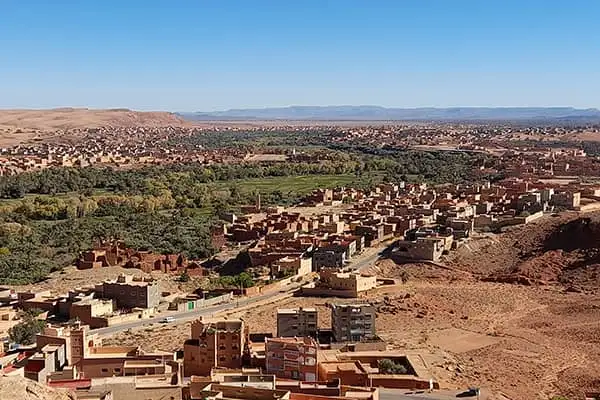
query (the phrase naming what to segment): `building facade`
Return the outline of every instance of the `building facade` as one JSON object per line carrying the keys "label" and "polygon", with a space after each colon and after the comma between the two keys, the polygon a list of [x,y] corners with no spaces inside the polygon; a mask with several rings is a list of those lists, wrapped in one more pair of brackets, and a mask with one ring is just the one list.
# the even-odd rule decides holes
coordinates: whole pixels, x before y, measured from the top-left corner
{"label": "building facade", "polygon": [[242,367],[242,357],[246,342],[247,333],[244,324],[243,320],[229,320],[207,321],[200,319],[192,322],[191,333],[191,339],[186,340],[184,344],[184,376],[190,376],[195,375],[208,376],[213,368],[223,368],[238,369]]}
{"label": "building facade", "polygon": [[370,304],[333,304],[331,307],[332,331],[334,337],[337,342],[346,342],[368,340],[376,338],[375,318],[376,311],[374,306]]}
{"label": "building facade", "polygon": [[137,279],[129,275],[120,275],[117,279],[103,282],[101,290],[102,292],[102,297],[115,300],[118,308],[152,308],[158,306],[161,296],[158,281],[151,279]]}
{"label": "building facade", "polygon": [[302,381],[315,382],[317,379],[317,352],[318,346],[315,339],[308,337],[300,338],[296,337],[292,338],[267,338],[265,342],[266,364],[266,373],[275,375],[280,378],[293,379]]}
{"label": "building facade", "polygon": [[329,289],[337,291],[348,291],[352,297],[358,297],[358,294],[376,287],[377,283],[377,279],[375,276],[363,275],[355,273],[343,273],[328,269],[322,269],[320,273],[320,285]]}
{"label": "building facade", "polygon": [[317,310],[314,308],[301,308],[287,309],[277,309],[277,336],[280,337],[306,337],[304,336],[316,337],[317,331]]}
{"label": "building facade", "polygon": [[327,247],[320,248],[315,251],[313,255],[313,265],[315,271],[320,271],[320,269],[324,267],[333,268],[342,268],[346,259],[346,255],[345,250],[339,246],[333,246]]}

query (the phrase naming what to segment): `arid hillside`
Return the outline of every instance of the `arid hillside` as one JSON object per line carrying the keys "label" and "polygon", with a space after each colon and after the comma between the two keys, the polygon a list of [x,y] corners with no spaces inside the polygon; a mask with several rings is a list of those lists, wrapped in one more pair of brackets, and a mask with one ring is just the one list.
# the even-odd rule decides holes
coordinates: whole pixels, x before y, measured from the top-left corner
{"label": "arid hillside", "polygon": [[577,292],[581,291],[596,293],[600,287],[599,283],[600,261],[600,214],[596,213],[578,215],[577,213],[565,213],[557,216],[549,216],[522,227],[514,228],[502,234],[485,234],[474,238],[456,252],[450,254],[444,262],[447,266],[471,273],[473,278],[487,281],[533,285],[557,285],[569,291]]}
{"label": "arid hillside", "polygon": [[150,127],[173,126],[190,126],[189,122],[172,113],[164,112],[143,112],[124,109],[100,110],[66,108],[62,109],[40,110],[0,110],[0,145],[7,146],[18,144],[33,139],[42,139],[73,130],[85,128],[112,127]]}
{"label": "arid hillside", "polygon": [[85,109],[66,108],[62,109],[40,110],[0,110],[0,128],[30,129],[35,130],[61,130],[68,129],[113,126],[123,127],[134,126],[152,126],[187,125],[185,121],[175,114],[166,112],[144,112],[125,109],[97,110]]}

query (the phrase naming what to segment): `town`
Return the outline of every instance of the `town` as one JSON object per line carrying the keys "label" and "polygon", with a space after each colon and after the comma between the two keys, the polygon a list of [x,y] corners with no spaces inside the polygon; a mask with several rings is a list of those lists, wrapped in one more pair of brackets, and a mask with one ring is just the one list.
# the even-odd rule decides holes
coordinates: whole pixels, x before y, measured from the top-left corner
{"label": "town", "polygon": [[371,126],[308,125],[237,126],[221,125],[210,127],[186,127],[172,126],[162,127],[92,128],[67,130],[42,141],[33,138],[25,142],[0,149],[0,174],[9,175],[55,167],[111,166],[128,169],[148,165],[169,165],[179,163],[198,163],[204,165],[246,162],[302,162],[319,160],[319,156],[301,150],[297,152],[290,148],[258,148],[253,140],[266,135],[284,143],[295,143],[299,147],[311,144],[322,144],[335,148],[346,148],[352,146],[370,146],[383,152],[394,150],[455,151],[495,155],[494,163],[480,165],[483,172],[498,171],[516,174],[521,173],[579,176],[596,176],[599,168],[592,157],[586,157],[586,147],[596,155],[598,149],[595,144],[584,139],[598,132],[597,126],[552,127],[508,126],[499,125],[439,124],[431,123],[424,126],[406,125]]}
{"label": "town", "polygon": [[600,400],[600,56],[599,1],[161,1],[18,1],[0,1],[0,400]]}
{"label": "town", "polygon": [[[457,394],[479,396],[481,390],[475,386],[457,391],[443,386],[419,351],[391,348],[375,329],[379,306],[368,295],[386,287],[402,286],[408,278],[393,279],[374,274],[371,267],[381,258],[392,260],[400,272],[404,263],[422,263],[436,266],[475,237],[530,223],[564,212],[593,210],[599,207],[600,185],[564,175],[568,173],[585,176],[596,164],[581,151],[554,150],[547,154],[513,152],[498,159],[496,164],[480,167],[505,172],[503,180],[440,184],[397,182],[380,183],[368,191],[351,187],[318,188],[290,207],[262,204],[258,193],[253,204],[240,206],[238,211],[221,211],[218,226],[211,227],[210,243],[228,257],[192,260],[181,253],[163,254],[128,247],[117,240],[97,243],[95,247],[82,251],[74,266],[81,272],[119,267],[126,270],[114,278],[71,289],[67,292],[4,289],[0,291],[4,352],[0,362],[2,376],[19,375],[55,388],[69,388],[81,399],[142,398],[227,399],[327,399],[450,398]],[[251,331],[253,321],[229,316],[237,310],[273,302],[287,296],[337,299],[328,305],[331,325],[322,326],[315,307],[278,308],[276,312],[276,333]],[[143,329],[153,325],[176,325],[191,322],[189,335],[174,351],[156,350],[148,351],[138,346],[102,345],[103,339],[119,332]],[[219,280],[221,287],[182,293],[167,291],[160,287],[164,279],[187,281],[191,279]],[[241,264],[244,272],[233,279],[219,273],[226,264]],[[24,343],[10,342],[18,326],[25,330],[38,325],[38,334],[27,331],[21,336]]]}

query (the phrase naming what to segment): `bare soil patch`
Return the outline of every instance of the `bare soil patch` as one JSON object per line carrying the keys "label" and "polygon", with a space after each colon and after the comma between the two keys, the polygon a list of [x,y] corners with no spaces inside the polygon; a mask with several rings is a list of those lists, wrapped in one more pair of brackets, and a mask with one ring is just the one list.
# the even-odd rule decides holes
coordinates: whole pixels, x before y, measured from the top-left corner
{"label": "bare soil patch", "polygon": [[455,353],[464,353],[470,351],[477,350],[497,343],[500,339],[495,337],[474,332],[467,331],[463,329],[453,328],[441,330],[431,336],[431,343],[435,346],[440,347],[441,349]]}

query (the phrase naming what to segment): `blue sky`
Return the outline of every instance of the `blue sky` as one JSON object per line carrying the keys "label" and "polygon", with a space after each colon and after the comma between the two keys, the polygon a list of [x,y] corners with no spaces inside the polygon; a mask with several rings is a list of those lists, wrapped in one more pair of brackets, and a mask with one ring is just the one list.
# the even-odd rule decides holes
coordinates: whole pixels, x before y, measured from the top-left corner
{"label": "blue sky", "polygon": [[600,0],[338,0],[170,0],[97,0],[0,0],[0,108],[43,108],[69,106],[101,108],[122,107],[145,110],[189,111],[271,106],[365,104],[402,107],[444,106],[557,106],[600,107]]}

